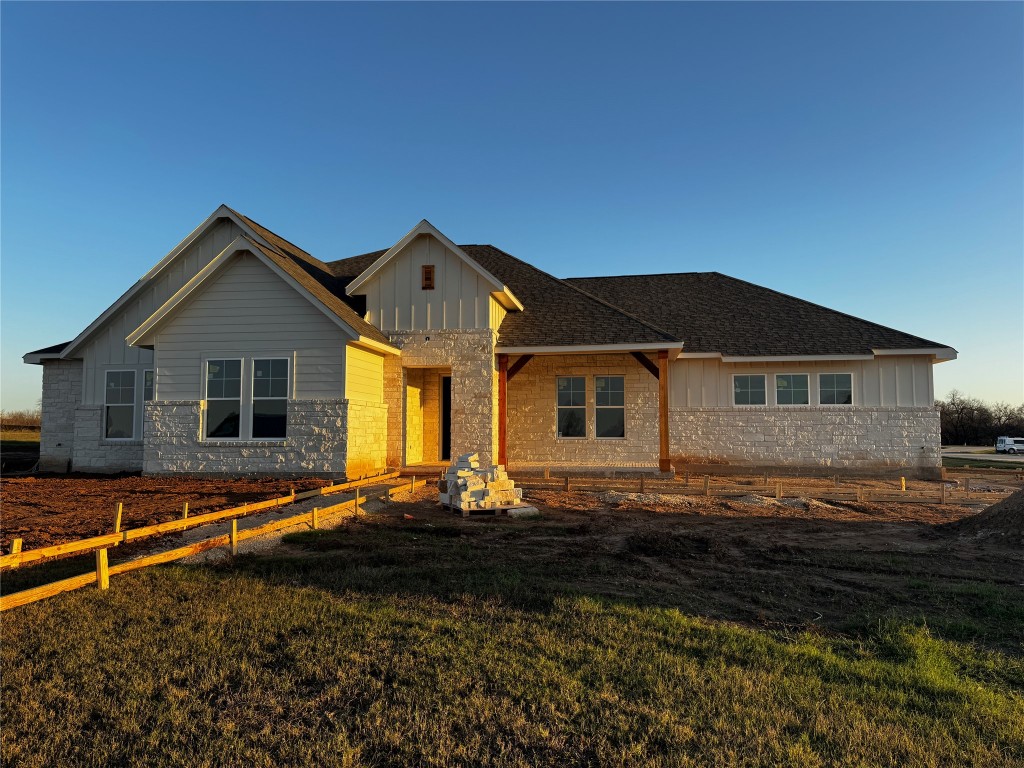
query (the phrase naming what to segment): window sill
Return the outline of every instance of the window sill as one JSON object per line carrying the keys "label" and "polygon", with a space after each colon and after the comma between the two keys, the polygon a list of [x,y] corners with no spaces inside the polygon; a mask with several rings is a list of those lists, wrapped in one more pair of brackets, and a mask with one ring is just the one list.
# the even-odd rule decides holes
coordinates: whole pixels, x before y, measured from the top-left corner
{"label": "window sill", "polygon": [[601,441],[614,441],[623,442],[627,440],[626,435],[621,437],[597,437],[594,439]]}
{"label": "window sill", "polygon": [[205,439],[201,441],[202,445],[214,447],[225,447],[229,446],[236,447],[281,447],[287,445],[287,438],[273,439],[230,439],[220,438],[218,439]]}
{"label": "window sill", "polygon": [[588,439],[586,436],[574,437],[568,437],[556,436],[556,440],[563,441],[585,441]]}
{"label": "window sill", "polygon": [[124,446],[128,446],[135,445],[142,446],[144,442],[140,439],[130,438],[101,438],[101,444],[105,445]]}

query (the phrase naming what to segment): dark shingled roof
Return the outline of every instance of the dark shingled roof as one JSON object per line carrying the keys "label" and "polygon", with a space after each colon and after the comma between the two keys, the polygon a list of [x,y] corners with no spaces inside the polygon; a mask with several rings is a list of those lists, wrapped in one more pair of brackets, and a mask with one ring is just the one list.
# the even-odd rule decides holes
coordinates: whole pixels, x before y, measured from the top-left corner
{"label": "dark shingled roof", "polygon": [[567,282],[626,310],[680,337],[684,342],[684,352],[716,352],[731,356],[759,356],[871,354],[872,349],[902,349],[946,347],[941,344],[896,330],[716,272],[581,278],[568,278]]}
{"label": "dark shingled roof", "polygon": [[[499,330],[500,344],[507,347],[524,346],[559,346],[627,343],[632,344],[663,343],[667,346],[680,345],[677,338],[598,297],[592,296],[553,276],[491,245],[459,245],[466,254],[508,287],[524,306],[525,310],[508,312]],[[386,251],[377,251],[327,264],[333,274],[349,283]]]}
{"label": "dark shingled roof", "polygon": [[27,355],[59,354],[72,342],[70,341],[62,343],[57,344],[40,349],[29,352]]}
{"label": "dark shingled roof", "polygon": [[[506,347],[623,344],[663,344],[667,347],[683,345],[685,352],[715,352],[731,356],[761,356],[871,354],[872,349],[936,348],[942,345],[715,272],[559,279],[493,246],[472,244],[458,246],[472,259],[510,288],[526,309],[507,313],[499,331],[500,344]],[[232,211],[272,247],[267,248],[250,239],[250,243],[363,336],[387,344],[387,336],[364,320],[365,297],[345,295],[345,287],[383,254],[387,249],[326,263],[240,213]],[[28,353],[49,354],[61,352],[69,342]]]}

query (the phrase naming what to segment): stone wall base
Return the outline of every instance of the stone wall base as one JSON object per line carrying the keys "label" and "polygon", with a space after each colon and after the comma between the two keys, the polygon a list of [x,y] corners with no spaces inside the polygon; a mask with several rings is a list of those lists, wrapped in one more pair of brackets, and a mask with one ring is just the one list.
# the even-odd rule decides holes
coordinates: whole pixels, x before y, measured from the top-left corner
{"label": "stone wall base", "polygon": [[121,440],[113,441],[104,439],[104,405],[78,405],[75,410],[75,418],[72,469],[77,472],[113,473],[124,472],[137,472],[143,469],[143,440]]}
{"label": "stone wall base", "polygon": [[939,412],[933,407],[883,407],[801,406],[783,410],[776,408],[670,408],[670,437],[673,462],[761,466],[810,467],[861,470],[896,468],[913,468],[930,475],[941,469]]}
{"label": "stone wall base", "polygon": [[348,439],[349,401],[339,400],[289,400],[287,418],[287,439],[280,441],[248,441],[202,440],[200,418],[202,404],[198,401],[152,401],[145,405],[145,449],[142,469],[145,474],[182,473],[204,475],[293,475],[347,477],[346,445]]}
{"label": "stone wall base", "polygon": [[76,408],[82,398],[83,367],[81,360],[48,360],[43,363],[42,386],[42,420],[41,424],[39,470],[43,472],[67,472],[72,467],[75,430]]}

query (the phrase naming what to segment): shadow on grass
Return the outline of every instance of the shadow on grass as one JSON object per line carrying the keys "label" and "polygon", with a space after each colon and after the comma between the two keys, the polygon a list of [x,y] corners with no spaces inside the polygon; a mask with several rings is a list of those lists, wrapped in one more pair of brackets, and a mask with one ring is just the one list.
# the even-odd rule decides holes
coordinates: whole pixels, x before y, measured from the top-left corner
{"label": "shadow on grass", "polygon": [[[636,512],[592,516],[570,515],[542,521],[434,519],[402,520],[403,504],[386,515],[352,522],[334,530],[305,532],[284,537],[292,552],[239,559],[231,568],[277,583],[302,584],[338,593],[427,595],[446,601],[470,595],[529,610],[548,610],[556,599],[569,595],[678,609],[687,613],[767,628],[861,636],[875,632],[880,622],[909,622],[929,627],[937,636],[1024,656],[1024,570],[1020,559],[1010,560],[1000,552],[964,552],[946,538],[909,548],[849,546],[850,522],[801,519],[658,515]],[[640,520],[643,526],[622,525]]]}

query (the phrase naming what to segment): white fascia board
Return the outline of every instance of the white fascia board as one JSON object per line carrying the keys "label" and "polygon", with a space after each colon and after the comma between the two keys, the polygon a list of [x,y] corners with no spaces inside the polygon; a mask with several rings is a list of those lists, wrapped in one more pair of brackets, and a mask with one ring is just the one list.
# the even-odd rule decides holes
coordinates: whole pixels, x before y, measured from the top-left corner
{"label": "white fascia board", "polygon": [[251,244],[244,236],[239,235],[229,245],[126,338],[128,346],[146,346],[152,344],[146,337],[152,331],[208,279],[214,275],[232,256],[241,251],[251,253],[279,277],[316,307],[353,339],[359,339],[359,334],[327,307]]}
{"label": "white fascia board", "polygon": [[494,297],[507,309],[516,309],[522,311],[523,306],[513,294],[510,289],[468,255],[427,220],[423,219],[392,247],[375,261],[346,287],[346,292],[349,296],[358,294],[358,289],[371,279],[384,265],[400,252],[418,236],[424,234],[432,236],[453,252],[487,281],[496,289],[491,295],[501,294],[502,298]]}
{"label": "white fascia board", "polygon": [[953,360],[957,359],[957,351],[949,347],[938,347],[934,348],[887,349],[872,349],[875,356],[923,355],[930,355],[935,357],[938,362]]}
{"label": "white fascia board", "polygon": [[205,220],[109,307],[70,343],[60,356],[62,358],[70,358],[92,334],[129,301],[151,282],[184,251],[203,235],[221,218],[228,218],[255,240],[269,248],[269,244],[231,211],[227,206],[222,204]]}
{"label": "white fascia board", "polygon": [[61,359],[61,353],[46,353],[38,354],[28,353],[23,356],[23,362],[27,364],[41,365],[44,360],[52,360]]}
{"label": "white fascia board", "polygon": [[504,354],[529,354],[536,355],[559,354],[619,353],[638,351],[669,351],[673,359],[680,354],[681,348],[677,343],[674,347],[671,343],[644,343],[636,344],[573,345],[545,346],[496,347],[494,352]]}
{"label": "white fascia board", "polygon": [[348,343],[352,345],[373,351],[385,354],[396,355],[401,355],[401,350],[397,348],[374,340],[364,336],[360,336],[356,339]]}

